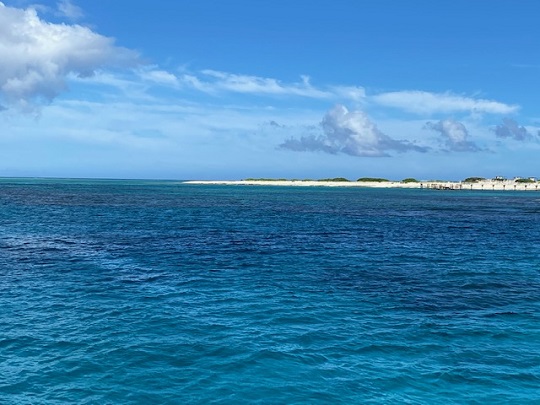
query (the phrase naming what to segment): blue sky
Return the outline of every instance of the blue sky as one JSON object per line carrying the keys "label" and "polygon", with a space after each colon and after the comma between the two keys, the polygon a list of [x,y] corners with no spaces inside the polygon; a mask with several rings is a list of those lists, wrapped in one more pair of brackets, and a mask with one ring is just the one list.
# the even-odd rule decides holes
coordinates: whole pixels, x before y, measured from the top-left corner
{"label": "blue sky", "polygon": [[536,100],[540,90],[540,26],[537,21],[540,3],[530,0],[427,1],[423,0],[245,1],[122,0],[106,1],[75,0],[49,1],[3,0],[0,14],[0,176],[36,176],[183,179],[238,179],[248,177],[302,178],[379,176],[397,180],[407,177],[459,180],[471,176],[540,176],[537,160],[540,150],[540,106]]}

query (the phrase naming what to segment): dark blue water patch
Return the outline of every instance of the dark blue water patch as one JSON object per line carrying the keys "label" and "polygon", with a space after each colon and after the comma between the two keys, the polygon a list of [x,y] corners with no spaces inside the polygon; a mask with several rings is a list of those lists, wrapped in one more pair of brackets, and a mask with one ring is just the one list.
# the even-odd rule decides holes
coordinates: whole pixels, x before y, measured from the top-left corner
{"label": "dark blue water patch", "polygon": [[377,403],[398,402],[421,403],[534,403],[539,401],[540,262],[536,254],[540,238],[539,201],[534,193],[493,193],[317,188],[192,186],[173,182],[71,181],[1,181],[0,187],[0,398],[7,403]]}

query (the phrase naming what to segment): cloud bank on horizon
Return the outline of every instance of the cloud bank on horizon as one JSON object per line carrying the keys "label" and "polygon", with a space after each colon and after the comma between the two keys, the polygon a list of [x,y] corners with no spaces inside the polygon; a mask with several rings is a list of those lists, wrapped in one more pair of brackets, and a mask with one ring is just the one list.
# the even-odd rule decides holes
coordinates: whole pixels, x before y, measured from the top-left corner
{"label": "cloud bank on horizon", "polygon": [[[145,54],[117,45],[115,39],[98,33],[96,28],[78,23],[86,17],[84,11],[70,0],[61,0],[50,6],[35,5],[24,8],[0,4],[0,115],[44,111],[57,115],[60,127],[46,128],[44,124],[39,131],[44,136],[53,131],[81,142],[86,137],[93,142],[112,142],[125,148],[127,144],[183,149],[196,144],[204,160],[204,145],[215,142],[233,154],[247,153],[251,150],[264,150],[264,154],[275,154],[277,159],[294,152],[303,155],[366,158],[420,156],[443,154],[456,155],[493,153],[507,145],[515,149],[524,144],[536,145],[540,139],[540,132],[533,118],[528,119],[531,125],[522,125],[521,105],[483,97],[447,91],[438,92],[419,89],[377,90],[363,83],[317,83],[311,75],[297,74],[298,80],[288,80],[252,72],[232,72],[210,67],[196,70],[185,65],[171,68],[164,64],[143,62]],[[78,117],[78,126],[89,129],[73,130],[71,116]],[[258,134],[259,128],[267,122],[274,123],[266,128],[264,136]],[[117,110],[116,118],[105,112]],[[9,130],[9,124],[4,122],[4,131]]]}

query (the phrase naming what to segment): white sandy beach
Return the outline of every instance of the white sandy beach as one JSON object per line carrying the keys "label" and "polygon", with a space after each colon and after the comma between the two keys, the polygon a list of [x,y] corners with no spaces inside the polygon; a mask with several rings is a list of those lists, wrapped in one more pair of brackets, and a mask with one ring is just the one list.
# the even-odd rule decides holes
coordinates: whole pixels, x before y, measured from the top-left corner
{"label": "white sandy beach", "polygon": [[230,181],[222,180],[196,180],[183,182],[189,184],[224,185],[267,186],[287,186],[310,187],[360,187],[383,188],[417,188],[447,190],[454,190],[517,191],[540,191],[540,182],[526,183],[522,183],[511,180],[485,180],[472,183],[466,182],[442,182],[428,181],[408,182],[408,183],[392,181],[381,182],[331,181],[314,181],[292,180],[234,180]]}

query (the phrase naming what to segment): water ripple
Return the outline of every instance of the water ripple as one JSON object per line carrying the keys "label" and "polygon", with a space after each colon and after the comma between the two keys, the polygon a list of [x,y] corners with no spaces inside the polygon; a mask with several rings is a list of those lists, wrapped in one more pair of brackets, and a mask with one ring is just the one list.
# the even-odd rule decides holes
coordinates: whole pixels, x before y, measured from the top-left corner
{"label": "water ripple", "polygon": [[540,260],[535,256],[540,238],[540,214],[535,197],[525,193],[437,193],[426,190],[342,190],[218,187],[126,182],[82,183],[46,183],[2,184],[0,197],[0,402],[13,403],[436,403],[540,403],[540,276]]}

